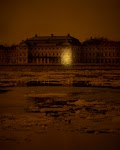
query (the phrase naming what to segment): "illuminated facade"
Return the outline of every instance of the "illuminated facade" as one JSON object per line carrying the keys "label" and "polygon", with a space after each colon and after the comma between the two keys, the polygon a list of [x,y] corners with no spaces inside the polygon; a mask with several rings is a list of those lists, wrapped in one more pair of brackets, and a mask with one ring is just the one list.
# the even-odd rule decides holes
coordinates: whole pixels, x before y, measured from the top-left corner
{"label": "illuminated facade", "polygon": [[119,67],[120,61],[120,42],[112,41],[106,40],[108,39],[96,38],[92,39],[92,38],[82,43],[77,39],[73,37],[68,34],[67,36],[54,36],[53,34],[50,36],[38,36],[36,35],[33,37],[21,42],[19,45],[10,47],[5,47],[1,45],[0,48],[0,64],[7,64],[7,65],[11,64],[27,65],[25,64],[34,65],[54,65],[58,66],[59,65],[69,66],[90,65],[96,65],[100,66],[111,65],[118,65]]}

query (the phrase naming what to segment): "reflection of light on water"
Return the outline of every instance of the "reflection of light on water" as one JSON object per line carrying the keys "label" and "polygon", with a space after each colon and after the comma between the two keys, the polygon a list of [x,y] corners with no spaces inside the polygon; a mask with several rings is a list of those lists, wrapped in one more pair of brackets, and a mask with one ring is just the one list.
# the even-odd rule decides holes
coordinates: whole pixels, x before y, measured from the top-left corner
{"label": "reflection of light on water", "polygon": [[64,65],[71,65],[72,63],[72,52],[70,48],[65,48],[62,53],[61,58],[61,63]]}

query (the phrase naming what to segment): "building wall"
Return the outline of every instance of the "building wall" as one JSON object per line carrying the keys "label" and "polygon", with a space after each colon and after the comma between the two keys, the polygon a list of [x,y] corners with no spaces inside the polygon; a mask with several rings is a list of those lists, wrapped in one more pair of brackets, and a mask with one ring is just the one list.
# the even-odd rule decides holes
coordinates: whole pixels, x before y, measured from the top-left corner
{"label": "building wall", "polygon": [[4,48],[0,48],[0,64],[6,64],[7,62],[7,51],[4,50]]}
{"label": "building wall", "polygon": [[0,47],[0,64],[17,64],[18,63],[17,60],[17,51],[15,46],[13,47],[4,47],[1,49]]}
{"label": "building wall", "polygon": [[35,41],[30,42],[33,44],[28,44],[24,41],[22,41],[19,45],[7,48],[3,47],[5,46],[0,46],[0,64],[27,64],[36,65],[34,64],[41,65],[97,65],[101,66],[108,65],[119,65],[120,63],[120,43],[118,42],[106,41],[98,44],[94,43],[90,43],[78,45],[74,45],[68,42],[68,41],[58,45],[54,43],[39,43],[38,40],[36,45]]}
{"label": "building wall", "polygon": [[32,64],[59,64],[60,62],[61,51],[61,47],[57,46],[57,48],[55,45],[51,46],[41,45],[36,46],[34,47],[35,46],[30,47],[28,51],[29,51],[28,54],[28,62]]}
{"label": "building wall", "polygon": [[17,60],[17,52],[16,48],[12,48],[14,49],[8,49],[7,62],[9,64],[17,64],[18,63]]}
{"label": "building wall", "polygon": [[93,64],[106,65],[120,64],[120,46],[115,44],[113,45],[108,44],[108,45],[82,45],[80,48],[79,52],[77,54],[77,58],[76,56],[78,64],[90,64],[95,65]]}
{"label": "building wall", "polygon": [[20,45],[16,47],[17,55],[17,63],[20,64],[27,64],[28,62],[28,47],[25,45]]}

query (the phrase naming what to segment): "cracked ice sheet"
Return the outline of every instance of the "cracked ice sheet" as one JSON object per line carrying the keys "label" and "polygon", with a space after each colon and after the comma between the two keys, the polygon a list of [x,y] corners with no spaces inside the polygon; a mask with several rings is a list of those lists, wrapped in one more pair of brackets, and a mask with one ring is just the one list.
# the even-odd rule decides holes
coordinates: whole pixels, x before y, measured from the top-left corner
{"label": "cracked ice sheet", "polygon": [[[62,114],[58,117],[54,117],[50,115],[46,116],[46,113],[8,113],[0,114],[0,144],[1,148],[6,150],[9,149],[16,150],[16,147],[18,150],[23,149],[37,149],[37,147],[43,149],[67,149],[71,150],[83,148],[84,149],[90,149],[90,148],[94,150],[98,149],[107,149],[111,150],[115,149],[119,147],[120,131],[120,116],[119,105],[114,105],[111,103],[107,104],[103,102],[95,101],[88,102],[84,100],[79,100],[74,102],[74,106],[75,112],[71,113],[67,110],[65,114]],[[105,114],[101,110],[107,110]],[[99,110],[98,112],[95,110]]]}

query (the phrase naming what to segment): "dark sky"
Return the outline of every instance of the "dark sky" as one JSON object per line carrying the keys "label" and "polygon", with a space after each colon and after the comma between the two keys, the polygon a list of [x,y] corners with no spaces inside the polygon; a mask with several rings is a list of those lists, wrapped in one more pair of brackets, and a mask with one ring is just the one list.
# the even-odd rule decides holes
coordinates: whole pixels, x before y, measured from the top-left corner
{"label": "dark sky", "polygon": [[120,0],[1,0],[0,3],[0,44],[7,43],[18,43],[22,40],[35,35],[35,34],[42,35],[49,35],[53,33],[55,35],[67,35],[68,33],[82,41],[90,37],[99,37],[103,36],[108,38],[112,40],[120,40]]}

